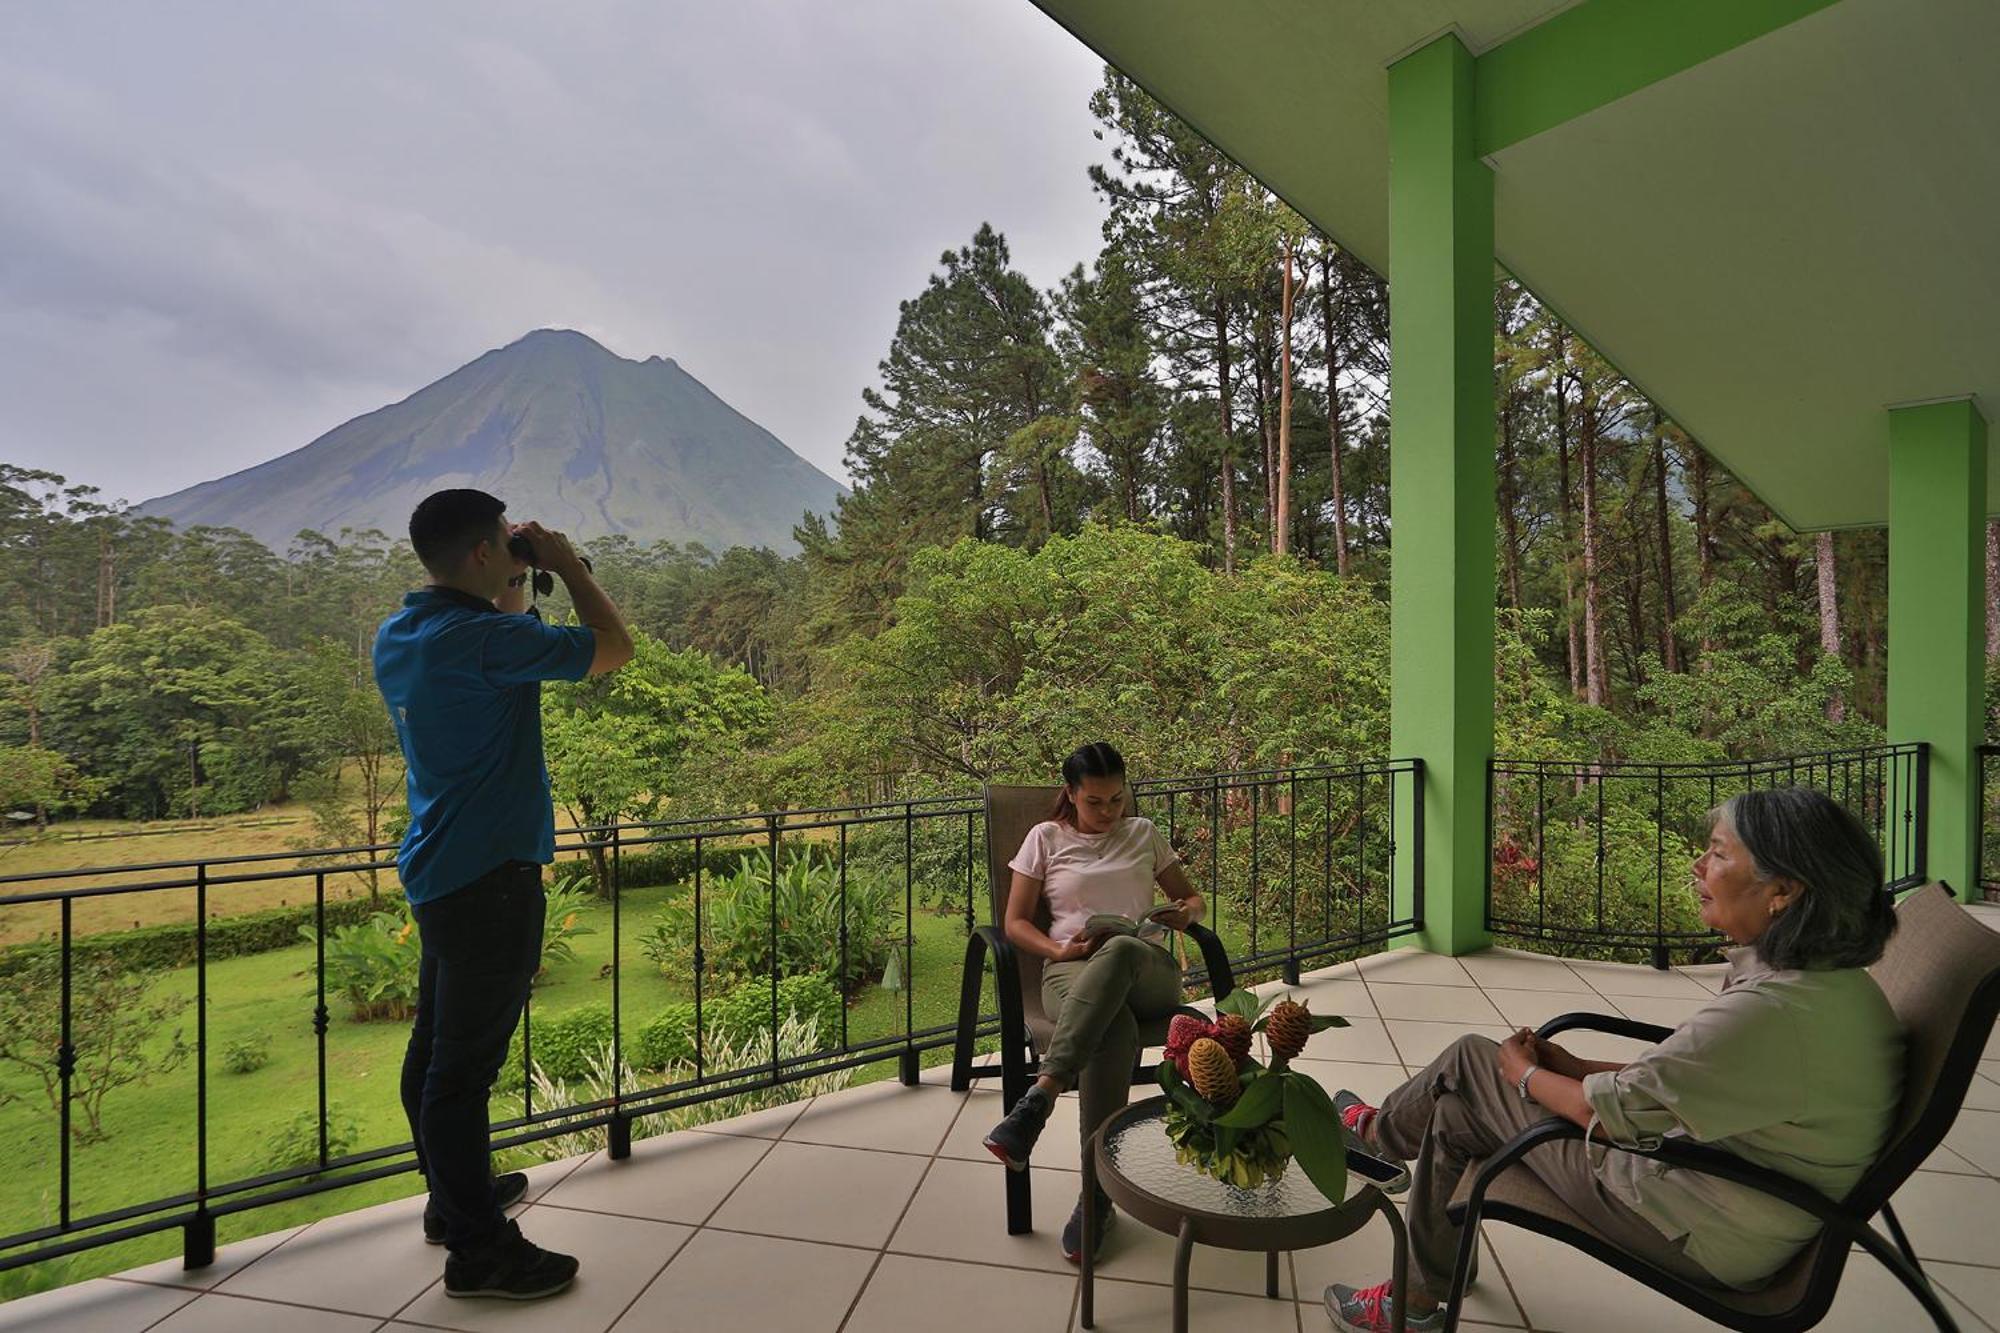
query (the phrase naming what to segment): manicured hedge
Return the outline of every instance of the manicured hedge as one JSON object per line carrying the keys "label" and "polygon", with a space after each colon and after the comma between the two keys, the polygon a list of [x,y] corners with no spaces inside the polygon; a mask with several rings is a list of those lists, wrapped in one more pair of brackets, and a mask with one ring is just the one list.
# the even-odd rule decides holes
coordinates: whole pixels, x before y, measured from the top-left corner
{"label": "manicured hedge", "polygon": [[[75,935],[71,944],[74,958],[111,954],[126,966],[140,971],[191,965],[196,955],[196,928],[192,922]],[[297,946],[300,927],[315,924],[315,908],[309,904],[215,918],[206,923],[206,956],[212,961]],[[372,911],[395,905],[393,897],[376,904],[364,897],[328,901],[325,906],[325,922],[329,928],[365,921]],[[10,974],[33,956],[55,952],[58,944],[52,940],[13,946],[0,951],[0,974]]]}

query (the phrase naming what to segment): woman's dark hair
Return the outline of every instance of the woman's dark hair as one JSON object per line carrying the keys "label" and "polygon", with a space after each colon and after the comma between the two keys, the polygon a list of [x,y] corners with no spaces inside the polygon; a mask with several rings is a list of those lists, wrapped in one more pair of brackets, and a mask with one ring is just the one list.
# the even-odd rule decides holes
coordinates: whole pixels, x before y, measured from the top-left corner
{"label": "woman's dark hair", "polygon": [[1825,969],[1867,966],[1879,959],[1897,923],[1892,900],[1883,883],[1883,860],[1877,842],[1855,815],[1824,793],[1811,788],[1785,787],[1740,793],[1716,809],[1715,816],[1727,819],[1752,859],[1759,879],[1787,878],[1803,886],[1799,897],[1774,919],[1755,943],[1760,959],[1776,969]]}
{"label": "woman's dark hair", "polygon": [[413,548],[427,571],[440,578],[450,577],[480,542],[492,539],[505,508],[503,501],[485,492],[472,489],[446,489],[427,496],[413,511],[408,528]]}
{"label": "woman's dark hair", "polygon": [[1076,811],[1073,794],[1087,777],[1123,777],[1126,771],[1124,759],[1110,743],[1100,741],[1083,745],[1069,755],[1060,766],[1063,783],[1050,815],[1051,820],[1074,826]]}

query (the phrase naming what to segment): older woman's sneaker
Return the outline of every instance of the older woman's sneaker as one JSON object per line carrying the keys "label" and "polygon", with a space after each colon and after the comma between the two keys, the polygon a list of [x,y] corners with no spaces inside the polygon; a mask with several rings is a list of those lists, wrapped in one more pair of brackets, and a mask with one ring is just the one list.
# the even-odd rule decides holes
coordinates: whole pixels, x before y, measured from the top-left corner
{"label": "older woman's sneaker", "polygon": [[[493,1183],[496,1205],[503,1211],[517,1203],[525,1196],[528,1183],[526,1173],[514,1172],[495,1177]],[[446,1240],[446,1226],[442,1216],[432,1204],[427,1203],[423,1216],[423,1228],[426,1244],[443,1245]]]}
{"label": "older woman's sneaker", "polygon": [[[1390,1282],[1384,1282],[1374,1286],[1358,1290],[1339,1284],[1328,1285],[1323,1298],[1325,1310],[1334,1328],[1345,1333],[1390,1333],[1392,1301]],[[1405,1324],[1410,1333],[1432,1333],[1445,1327],[1445,1312],[1441,1304],[1422,1316],[1407,1310]]]}
{"label": "older woman's sneaker", "polygon": [[555,1295],[571,1285],[580,1265],[575,1258],[541,1249],[524,1238],[517,1224],[510,1220],[491,1242],[476,1249],[451,1253],[445,1263],[444,1288],[448,1297],[532,1300]]}
{"label": "older woman's sneaker", "polygon": [[1030,1154],[1054,1107],[1054,1098],[1039,1086],[1033,1086],[1019,1100],[1011,1111],[983,1138],[984,1146],[1011,1170],[1019,1171],[1027,1169]]}

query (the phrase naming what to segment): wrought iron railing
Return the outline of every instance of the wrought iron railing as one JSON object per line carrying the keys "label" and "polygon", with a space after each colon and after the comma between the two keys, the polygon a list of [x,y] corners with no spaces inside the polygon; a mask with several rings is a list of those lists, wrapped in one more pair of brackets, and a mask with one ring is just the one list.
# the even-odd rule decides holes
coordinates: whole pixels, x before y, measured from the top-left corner
{"label": "wrought iron railing", "polygon": [[1847,806],[1874,832],[1884,856],[1887,891],[1898,891],[1924,883],[1928,803],[1928,746],[1902,743],[1755,760],[1676,764],[1495,758],[1489,765],[1486,925],[1491,934],[1533,947],[1616,956],[1638,952],[1663,969],[1675,958],[1712,957],[1720,938],[1701,926],[1688,885],[1691,860],[1707,842],[1707,813],[1731,795],[1754,788],[1804,784],[1826,791]]}
{"label": "wrought iron railing", "polygon": [[[0,876],[1,984],[39,964],[54,990],[41,1017],[55,1047],[49,1112],[0,1094],[0,1140],[18,1145],[16,1181],[45,1170],[48,1212],[0,1219],[0,1271],[178,1228],[189,1268],[212,1261],[219,1218],[416,1169],[408,1139],[345,1145],[329,1125],[334,1106],[357,1088],[358,1034],[385,1030],[338,1016],[339,980],[329,983],[327,948],[360,914],[344,892],[394,871],[393,846],[337,848]],[[661,1112],[893,1060],[903,1081],[915,1082],[926,1054],[952,1046],[954,1006],[962,941],[988,902],[982,804],[977,794],[850,807],[766,812],[563,831],[557,864],[596,865],[603,897],[588,909],[610,933],[610,956],[596,982],[610,1011],[610,1051],[623,1056],[664,990],[693,1007],[689,1056],[662,1073],[630,1076],[622,1059],[608,1061],[606,1095],[539,1105],[533,1077],[539,1004],[532,995],[518,1036],[519,1083],[495,1094],[494,1147],[505,1150],[588,1129],[603,1131],[612,1158],[627,1156],[636,1120]],[[1295,980],[1301,966],[1374,948],[1422,925],[1422,766],[1416,760],[1208,775],[1134,784],[1141,809],[1163,827],[1211,902],[1209,923],[1229,943],[1237,977],[1281,974]],[[103,1142],[78,1141],[79,1071],[91,1057],[75,990],[97,959],[131,967],[143,940],[151,992],[175,987],[193,1006],[188,1064],[155,1080],[173,1085],[173,1127],[121,1125]],[[210,1013],[237,981],[223,966],[282,940],[245,941],[243,908],[284,889],[281,931],[307,925],[312,954],[282,991],[253,994],[264,1032],[309,1046],[310,1076],[298,1078],[298,1116],[310,1119],[317,1150],[284,1169],[257,1169],[246,1148],[272,1128],[241,1107],[234,1076],[220,1072]],[[856,939],[865,910],[876,930],[885,902],[901,992],[892,1017],[851,1024],[848,1003],[811,1052],[780,1050],[781,881],[803,859],[839,926],[826,967],[849,979],[855,952],[882,942]],[[735,1062],[718,1068],[703,1012],[718,1002],[718,922],[724,879],[740,886],[746,873],[769,877],[750,909],[761,915],[767,972],[740,985],[769,987],[771,1039],[734,1046]],[[184,1185],[159,1195],[121,1185],[122,1137],[146,1130],[148,1151],[185,1162]],[[673,954],[640,956],[647,915],[676,903],[694,938],[679,976]],[[113,931],[113,914],[177,920],[163,960],[159,931]],[[395,1058],[374,1037],[375,1086],[393,1098]],[[955,937],[926,961],[918,938],[948,929]],[[997,1017],[988,1009],[976,1035],[994,1037]]]}

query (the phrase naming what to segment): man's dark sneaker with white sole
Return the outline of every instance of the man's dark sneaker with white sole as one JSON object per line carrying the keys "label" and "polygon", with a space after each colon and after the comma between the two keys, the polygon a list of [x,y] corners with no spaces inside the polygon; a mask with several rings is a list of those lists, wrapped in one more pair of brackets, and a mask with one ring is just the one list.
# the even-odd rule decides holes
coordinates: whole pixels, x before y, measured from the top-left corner
{"label": "man's dark sneaker with white sole", "polygon": [[1032,1150],[1053,1109],[1054,1099],[1040,1087],[1031,1087],[1008,1114],[984,1137],[984,1145],[1011,1170],[1025,1170]]}
{"label": "man's dark sneaker with white sole", "polygon": [[[1082,1255],[1083,1205],[1080,1199],[1064,1228],[1061,1239],[1064,1256],[1069,1263],[1080,1264]],[[1104,1239],[1117,1216],[1109,1196],[1099,1189],[1097,1193],[1097,1228],[1093,1259],[1102,1254]]]}
{"label": "man's dark sneaker with white sole", "polygon": [[575,1258],[543,1250],[524,1238],[517,1224],[510,1220],[492,1242],[466,1253],[454,1252],[446,1260],[444,1279],[446,1295],[456,1298],[488,1298],[526,1301],[554,1295],[571,1285],[580,1266]]}
{"label": "man's dark sneaker with white sole", "polygon": [[[517,1203],[524,1197],[528,1183],[525,1173],[515,1172],[495,1177],[493,1182],[496,1204],[503,1211]],[[423,1217],[424,1238],[427,1244],[442,1245],[446,1242],[446,1228],[444,1220],[433,1205],[427,1204]]]}

